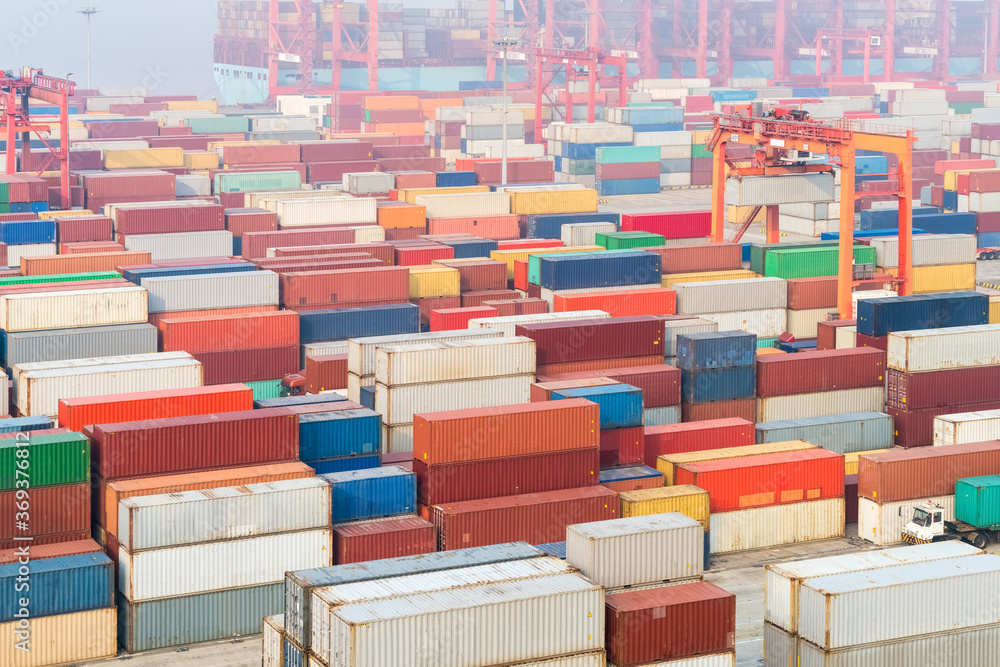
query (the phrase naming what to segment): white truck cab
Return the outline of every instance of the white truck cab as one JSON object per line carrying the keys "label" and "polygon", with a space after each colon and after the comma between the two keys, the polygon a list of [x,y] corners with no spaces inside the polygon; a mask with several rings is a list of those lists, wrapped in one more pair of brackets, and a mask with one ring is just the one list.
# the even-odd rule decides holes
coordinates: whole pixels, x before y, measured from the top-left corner
{"label": "white truck cab", "polygon": [[944,520],[944,508],[930,502],[922,502],[915,507],[912,519],[905,525],[903,533],[903,540],[912,544],[923,544],[932,542],[944,536],[946,531]]}

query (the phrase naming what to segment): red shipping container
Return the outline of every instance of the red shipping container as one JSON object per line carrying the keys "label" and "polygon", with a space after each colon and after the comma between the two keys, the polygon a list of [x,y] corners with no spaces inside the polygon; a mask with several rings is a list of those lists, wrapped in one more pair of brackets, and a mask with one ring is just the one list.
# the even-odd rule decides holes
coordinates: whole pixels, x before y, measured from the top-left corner
{"label": "red shipping container", "polygon": [[444,245],[427,243],[427,245],[402,247],[397,247],[395,251],[395,264],[399,266],[424,266],[430,264],[435,260],[442,259],[454,259],[454,248]]}
{"label": "red shipping container", "polygon": [[333,530],[333,551],[334,562],[338,565],[432,553],[436,551],[437,541],[437,528],[423,518],[411,517],[372,521],[335,526]]}
{"label": "red shipping container", "polygon": [[324,162],[312,162],[307,164],[307,182],[311,183],[330,182],[341,182],[345,173],[373,172],[378,171],[378,163],[372,160],[362,161]]}
{"label": "red shipping container", "polygon": [[193,354],[194,358],[202,363],[204,368],[204,385],[211,385],[281,379],[287,375],[301,371],[298,345],[280,347],[202,352]]}
{"label": "red shipping container", "polygon": [[74,431],[80,431],[87,425],[190,416],[223,412],[245,411],[253,409],[253,390],[243,385],[234,384],[220,386],[132,393],[81,398],[63,399],[59,401],[58,424]]}
{"label": "red shipping container", "polygon": [[285,230],[270,232],[260,232],[244,233],[242,241],[242,257],[247,258],[267,257],[267,248],[280,248],[336,244],[352,244],[354,240],[354,231],[350,229],[328,227],[326,228],[313,228],[294,230]]}
{"label": "red shipping container", "polygon": [[441,260],[435,261],[435,263],[450,267],[459,271],[460,283],[460,292],[466,292],[492,290],[506,290],[507,286],[506,271],[506,265],[502,262],[484,259],[476,262]]}
{"label": "red shipping container", "polygon": [[861,347],[872,348],[884,351],[887,351],[887,336],[883,337],[874,337],[861,333],[857,333],[856,338],[857,347]]}
{"label": "red shipping container", "polygon": [[751,422],[756,422],[756,398],[730,400],[693,404],[682,402],[682,422],[692,422],[731,418],[736,418]]}
{"label": "red shipping container", "polygon": [[66,243],[109,241],[113,240],[113,222],[108,216],[71,216],[54,218],[57,226],[59,243]]}
{"label": "red shipping container", "polygon": [[225,228],[232,233],[234,238],[239,238],[250,232],[266,232],[278,230],[277,214],[266,209],[254,208],[225,210]]}
{"label": "red shipping container", "polygon": [[980,366],[914,373],[907,373],[892,369],[888,370],[887,395],[888,407],[903,410],[916,410],[959,405],[980,401],[1000,401],[1000,366]]}
{"label": "red shipping container", "polygon": [[1000,232],[1000,212],[980,212],[976,214],[977,218],[977,228],[979,233],[991,233]]}
{"label": "red shipping container", "polygon": [[754,422],[738,418],[722,418],[702,421],[645,427],[645,465],[655,468],[657,457],[664,455],[724,448],[754,445],[756,436]]}
{"label": "red shipping container", "polygon": [[418,503],[426,506],[532,493],[537,493],[590,486],[598,484],[600,451],[596,448],[591,448],[491,459],[429,466],[419,460],[413,460],[413,470],[417,476]]}
{"label": "red shipping container", "polygon": [[492,216],[452,218],[430,218],[426,221],[429,234],[473,234],[480,237],[499,241],[515,239],[519,237],[518,215],[496,215]]}
{"label": "red shipping container", "polygon": [[889,407],[886,412],[894,418],[894,428],[895,444],[900,447],[910,448],[928,446],[933,443],[933,424],[934,418],[942,415],[969,412],[974,412],[1000,409],[1000,401],[990,401],[968,404],[912,410],[905,410]]}
{"label": "red shipping container", "polygon": [[524,541],[530,544],[544,544],[564,540],[566,527],[573,524],[614,519],[619,516],[619,494],[598,485],[543,493],[518,495],[433,506],[429,509],[431,520],[439,528],[439,546],[441,551],[519,541]]}
{"label": "red shipping container", "polygon": [[856,326],[857,320],[836,320],[832,321],[820,322],[817,329],[817,350],[831,350],[836,349],[836,328],[844,326]]}
{"label": "red shipping container", "polygon": [[694,211],[690,212],[622,214],[621,219],[621,231],[645,231],[659,234],[669,239],[707,237],[711,235],[711,211]]}
{"label": "red shipping container", "polygon": [[518,298],[507,300],[494,300],[497,298],[491,296],[489,300],[482,301],[480,305],[496,308],[499,316],[507,316],[531,314],[538,314],[548,312],[548,305],[544,300],[536,298]]}
{"label": "red shipping container", "polygon": [[650,408],[680,405],[680,395],[681,373],[678,368],[661,363],[654,365],[619,368],[610,368],[597,371],[586,371],[575,373],[569,373],[552,376],[539,377],[540,382],[546,382],[566,380],[576,380],[603,377],[624,384],[635,386],[642,390],[644,407]]}
{"label": "red shipping container", "polygon": [[121,121],[107,120],[95,122],[85,122],[84,124],[89,130],[90,140],[115,139],[129,139],[139,137],[155,136],[158,132],[159,122],[155,120]]}
{"label": "red shipping container", "polygon": [[125,247],[121,244],[110,242],[86,242],[61,244],[59,248],[59,254],[77,254],[103,252],[111,252],[124,251]]}
{"label": "red shipping container", "polygon": [[403,240],[417,240],[421,235],[426,234],[426,227],[413,227],[411,228],[398,228],[385,230],[385,238],[387,242]]}
{"label": "red shipping container", "polygon": [[31,543],[33,549],[38,537],[50,535],[62,535],[71,534],[75,536],[89,531],[91,519],[91,503],[89,483],[34,488],[30,489],[30,519],[26,530],[15,529],[14,516],[22,510],[16,507],[26,499],[17,497],[20,492],[15,490],[0,492],[0,513],[11,520],[0,522],[0,549],[11,549],[29,544],[14,538],[37,538]]}
{"label": "red shipping container", "polygon": [[151,196],[167,196],[172,200],[176,195],[176,177],[172,174],[159,170],[148,170],[140,173],[132,172],[120,173],[110,172],[81,174],[80,179],[88,199],[92,196],[115,199],[119,202],[124,201],[122,197],[132,197],[134,201],[154,201]]}
{"label": "red shipping container", "polygon": [[233,144],[223,146],[222,151],[223,164],[227,166],[232,165],[291,163],[300,161],[300,147],[293,144],[253,144],[247,145]]}
{"label": "red shipping container", "polygon": [[148,234],[224,230],[225,226],[224,208],[220,205],[206,203],[183,206],[185,207],[151,205],[143,208],[120,208],[115,211],[115,231],[119,234]]}
{"label": "red shipping container", "polygon": [[[301,272],[324,271],[370,268],[382,266],[381,262],[373,258],[364,260],[320,261],[297,263],[283,263],[266,266],[266,269],[279,274]],[[333,260],[334,256],[329,259]]]}
{"label": "red shipping container", "polygon": [[468,329],[468,321],[475,318],[490,317],[498,317],[498,312],[495,308],[483,307],[469,307],[465,308],[432,310],[429,314],[430,331],[442,331]]}
{"label": "red shipping container", "polygon": [[710,495],[710,508],[713,513],[811,500],[844,497],[844,456],[824,449],[816,449],[685,464],[677,468],[675,484],[692,484],[708,491]]}
{"label": "red shipping container", "polygon": [[313,246],[287,247],[274,247],[274,257],[311,256],[366,253],[380,260],[383,264],[388,266],[393,264],[395,250],[392,245],[385,243],[372,243],[368,244],[348,244]]}
{"label": "red shipping container", "polygon": [[222,193],[215,193],[219,201],[226,209],[244,208],[246,205],[246,193],[242,192],[226,192]]}
{"label": "red shipping container", "polygon": [[595,172],[597,181],[608,180],[626,180],[655,178],[659,179],[661,166],[658,160],[657,162],[637,163],[603,164],[597,163]]}
{"label": "red shipping container", "polygon": [[263,269],[271,270],[271,267],[280,266],[310,265],[320,263],[338,262],[369,261],[374,260],[377,265],[382,265],[382,261],[374,259],[369,253],[361,252],[351,252],[351,253],[319,255],[292,255],[277,257],[255,258],[250,261]]}
{"label": "red shipping container", "polygon": [[311,142],[302,142],[295,144],[300,150],[300,157],[295,159],[305,163],[314,162],[331,162],[369,160],[372,158],[372,143],[365,141],[313,141]]}
{"label": "red shipping container", "polygon": [[661,255],[661,270],[663,274],[742,269],[742,245],[738,243],[714,243],[710,244],[647,247],[643,250]]}
{"label": "red shipping container", "polygon": [[194,318],[206,316],[210,316],[277,311],[278,305],[265,305],[263,306],[253,306],[192,311],[183,311],[160,313],[153,313],[149,314],[148,322],[154,326],[158,326],[160,321],[167,319],[173,319]]}
{"label": "red shipping container", "polygon": [[398,172],[393,172],[395,179],[395,189],[399,190],[408,189],[423,189],[436,187],[436,176],[433,172],[417,171],[400,171]]}
{"label": "red shipping container", "polygon": [[876,348],[850,348],[848,349],[819,351],[802,354],[770,355],[757,357],[757,397],[766,397],[821,392],[844,389],[883,386],[886,376],[886,353]]}
{"label": "red shipping container", "polygon": [[529,337],[536,341],[537,362],[542,365],[564,362],[585,361],[624,357],[635,357],[663,355],[664,322],[650,316],[639,316],[597,320],[587,320],[517,325],[515,335]]}
{"label": "red shipping container", "polygon": [[412,304],[418,306],[421,325],[429,326],[431,313],[436,310],[453,310],[461,307],[461,297],[453,296],[418,298],[408,300]]}
{"label": "red shipping container", "polygon": [[446,170],[446,162],[444,157],[412,157],[410,158],[377,158],[378,166],[378,171],[425,171],[438,172]]}
{"label": "red shipping container", "polygon": [[207,135],[185,136],[150,137],[146,138],[151,148],[180,148],[186,151],[207,151],[210,139]]}
{"label": "red shipping container", "polygon": [[610,594],[606,598],[606,642],[609,660],[619,667],[633,667],[638,665],[732,651],[735,647],[736,619],[736,596],[710,583],[702,581],[671,586]]}
{"label": "red shipping container", "polygon": [[676,314],[676,294],[673,290],[661,288],[650,288],[624,291],[597,292],[564,294],[554,293],[553,312],[561,312],[585,310],[601,310],[607,312],[614,318],[647,315]]}
{"label": "red shipping container", "polygon": [[288,411],[279,408],[259,410],[87,426],[82,431],[91,438],[93,470],[105,480],[160,474],[296,460],[298,456],[298,416]]}
{"label": "red shipping container", "polygon": [[[429,146],[399,145],[391,145],[385,146],[381,145],[373,147],[372,152],[372,157],[376,159],[422,158],[431,157],[431,151]],[[429,187],[435,187],[433,184]]]}
{"label": "red shipping container", "polygon": [[985,442],[901,450],[897,449],[882,453],[864,454],[859,458],[858,479],[858,496],[880,503],[886,503],[954,494],[955,482],[962,478],[1000,474],[1000,441]]}
{"label": "red shipping container", "polygon": [[330,390],[346,389],[348,385],[348,375],[347,354],[339,354],[335,355],[319,355],[306,358],[306,365],[307,393],[316,394]]}
{"label": "red shipping container", "polygon": [[600,455],[602,468],[618,466],[641,464],[644,456],[644,432],[643,427],[604,430],[600,431]]}
{"label": "red shipping container", "polygon": [[547,248],[564,247],[562,240],[546,239],[520,239],[518,240],[506,240],[498,242],[498,250],[529,250]]}
{"label": "red shipping container", "polygon": [[[32,545],[30,551],[30,559],[34,561],[67,556],[97,553],[103,551],[100,545],[92,539],[82,539],[70,541],[55,543],[38,546]],[[18,562],[23,556],[23,547],[0,550],[0,565]]]}
{"label": "red shipping container", "polygon": [[662,358],[658,355],[618,358],[558,363],[536,366],[536,373],[538,377],[548,377],[570,373],[577,373],[591,371],[603,371],[609,369],[655,365],[661,362]]}
{"label": "red shipping container", "polygon": [[331,307],[350,305],[358,302],[409,298],[409,270],[405,267],[383,266],[370,268],[324,271],[318,271],[284,274],[280,276],[282,303],[287,306],[321,305]]}
{"label": "red shipping container", "polygon": [[532,287],[529,281],[529,271],[530,265],[528,260],[515,260],[513,270],[513,287],[524,292],[528,292]]}
{"label": "red shipping container", "polygon": [[0,213],[0,222],[38,220],[36,213],[24,212],[26,213]]}
{"label": "red shipping container", "polygon": [[858,475],[845,475],[845,525],[854,524],[858,523],[859,506],[858,499]]}
{"label": "red shipping container", "polygon": [[469,291],[461,294],[461,307],[465,308],[478,307],[483,307],[485,301],[514,300],[518,299],[520,295],[516,290],[501,290]]}
{"label": "red shipping container", "polygon": [[945,159],[934,162],[934,174],[944,175],[946,171],[959,171],[983,169],[992,169],[996,166],[993,160],[978,159],[968,160],[952,160]]}
{"label": "red shipping container", "polygon": [[819,277],[788,279],[787,284],[787,302],[789,310],[806,310],[824,308],[836,309],[838,280],[836,276],[831,277]]}
{"label": "red shipping container", "polygon": [[215,352],[289,346],[297,346],[299,342],[299,319],[297,313],[280,311],[249,314],[226,315],[179,319],[169,318],[161,320],[159,324],[161,351],[185,351],[190,353]]}

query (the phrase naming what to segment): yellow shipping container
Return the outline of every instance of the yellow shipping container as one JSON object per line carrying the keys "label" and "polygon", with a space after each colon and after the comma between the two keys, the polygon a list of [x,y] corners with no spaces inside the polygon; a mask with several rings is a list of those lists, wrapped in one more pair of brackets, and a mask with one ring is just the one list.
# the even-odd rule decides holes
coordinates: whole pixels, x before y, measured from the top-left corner
{"label": "yellow shipping container", "polygon": [[44,667],[50,665],[62,665],[115,657],[117,653],[117,611],[115,607],[82,612],[31,618],[29,650],[22,650],[16,647],[15,633],[19,620],[0,624],[0,632],[5,638],[0,649],[0,665],[7,667]]}
{"label": "yellow shipping container", "polygon": [[844,454],[845,462],[845,475],[854,475],[858,474],[858,461],[860,456],[863,455],[874,454],[889,451],[889,449],[878,449]]}
{"label": "yellow shipping container", "polygon": [[74,209],[72,210],[58,210],[39,212],[37,215],[39,219],[52,219],[58,217],[81,216],[95,215],[92,211],[85,209]]}
{"label": "yellow shipping container", "polygon": [[530,255],[572,252],[578,252],[601,251],[606,249],[601,246],[591,245],[593,246],[577,246],[549,248],[523,249],[501,250],[491,251],[490,258],[499,261],[504,262],[507,266],[508,280],[513,280],[514,276],[514,264],[518,261],[527,261]]}
{"label": "yellow shipping container", "polygon": [[[750,206],[741,206],[729,205],[727,208],[727,221],[734,223],[740,223],[744,222],[745,218],[756,207]],[[766,209],[762,206],[752,222],[766,222]]]}
{"label": "yellow shipping container", "polygon": [[673,486],[677,467],[691,463],[770,454],[803,450],[816,449],[818,445],[801,440],[783,442],[751,445],[747,446],[715,449],[664,455],[658,457],[656,465],[657,470],[664,474],[665,486]]}
{"label": "yellow shipping container", "polygon": [[480,30],[462,29],[451,29],[451,39],[468,40],[474,40],[481,39],[482,35]]}
{"label": "yellow shipping container", "polygon": [[989,324],[1000,324],[1000,300],[995,300],[991,299],[989,306]]}
{"label": "yellow shipping container", "polygon": [[453,268],[439,265],[427,265],[423,266],[410,267],[409,279],[410,283],[410,298],[433,298],[447,296],[460,296],[460,275],[458,270]]}
{"label": "yellow shipping container", "polygon": [[661,285],[665,288],[669,288],[678,283],[747,279],[759,278],[760,276],[754,272],[746,269],[703,272],[669,274],[663,275],[661,279]]}
{"label": "yellow shipping container", "polygon": [[180,148],[149,148],[145,149],[117,150],[104,150],[104,161],[106,169],[138,168],[173,167],[184,167],[184,151]]}
{"label": "yellow shipping container", "polygon": [[764,356],[780,354],[786,354],[786,352],[777,348],[771,347],[767,347],[763,348],[758,348],[756,351],[756,356]]}
{"label": "yellow shipping container", "polygon": [[539,190],[517,191],[511,192],[511,214],[522,215],[598,212],[598,194],[596,189],[581,189],[579,190]]}
{"label": "yellow shipping container", "polygon": [[213,151],[185,151],[183,156],[184,158],[184,166],[189,169],[197,170],[212,169],[217,169],[219,166],[219,156],[217,152]]}
{"label": "yellow shipping container", "polygon": [[435,188],[407,189],[398,191],[397,196],[398,201],[405,201],[413,205],[417,196],[424,195],[447,194],[484,193],[491,191],[489,186],[465,186],[463,187]]}
{"label": "yellow shipping container", "polygon": [[385,95],[387,96],[372,96],[364,98],[363,108],[366,110],[411,109],[419,109],[419,97],[413,96]]}
{"label": "yellow shipping container", "polygon": [[708,138],[711,133],[711,130],[693,130],[692,133],[692,145],[704,145]]}
{"label": "yellow shipping container", "polygon": [[[974,291],[976,287],[976,263],[963,264],[913,267],[913,294],[959,291]],[[885,270],[889,275],[898,275],[898,268],[893,267]]]}
{"label": "yellow shipping container", "polygon": [[208,111],[214,114],[218,112],[218,102],[213,100],[193,100],[183,101],[179,100],[177,101],[167,101],[167,109],[171,111]]}
{"label": "yellow shipping container", "polygon": [[710,500],[708,491],[693,485],[678,485],[632,491],[621,493],[621,518],[675,512],[679,512],[701,523],[705,531],[709,530]]}

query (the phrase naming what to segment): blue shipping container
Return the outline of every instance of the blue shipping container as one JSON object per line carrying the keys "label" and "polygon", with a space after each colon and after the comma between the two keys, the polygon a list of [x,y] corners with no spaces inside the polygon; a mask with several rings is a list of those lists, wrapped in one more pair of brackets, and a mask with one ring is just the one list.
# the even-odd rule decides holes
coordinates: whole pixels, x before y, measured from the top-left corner
{"label": "blue shipping container", "polygon": [[690,404],[751,398],[755,395],[756,379],[756,366],[750,366],[705,370],[681,370],[681,389],[682,401]]}
{"label": "blue shipping container", "polygon": [[53,427],[52,421],[48,417],[40,416],[31,416],[27,417],[20,417],[0,420],[0,433],[8,433],[27,432],[39,430],[49,429]]}
{"label": "blue shipping container", "polygon": [[663,123],[659,124],[654,124],[632,125],[634,133],[669,132],[683,131],[684,127],[684,123]]}
{"label": "blue shipping container", "polygon": [[656,478],[662,478],[663,474],[652,468],[644,466],[632,466],[628,467],[601,469],[599,473],[599,483],[603,484],[612,482],[616,482]]}
{"label": "blue shipping container", "polygon": [[309,667],[310,662],[306,653],[286,636],[284,639],[283,655],[284,659],[281,667]]}
{"label": "blue shipping container", "polygon": [[684,108],[669,106],[627,107],[622,110],[622,125],[638,125],[675,124],[683,123],[684,115]]}
{"label": "blue shipping container", "polygon": [[651,284],[660,282],[662,259],[658,254],[646,252],[612,252],[608,253],[586,254],[549,255],[539,260],[539,285],[545,289],[555,290]]}
{"label": "blue shipping container", "polygon": [[141,286],[141,279],[146,278],[191,275],[200,275],[214,273],[229,273],[253,271],[259,270],[255,264],[248,263],[233,263],[218,265],[209,265],[174,267],[153,268],[129,270],[125,270],[123,278]]}
{"label": "blue shipping container", "polygon": [[254,401],[254,408],[258,409],[318,404],[340,402],[347,400],[344,396],[334,393],[327,393],[323,394],[309,394],[297,396],[263,399]]}
{"label": "blue shipping container", "polygon": [[857,332],[874,337],[886,336],[891,332],[988,324],[989,296],[974,292],[954,292],[946,294],[931,294],[858,300],[858,315]]}
{"label": "blue shipping container", "polygon": [[580,144],[565,142],[562,144],[564,152],[563,157],[574,159],[583,159],[592,160],[596,159],[596,151],[598,147],[615,146],[632,146],[632,144],[625,142],[603,143],[592,143]]}
{"label": "blue shipping container", "polygon": [[919,225],[929,233],[936,234],[975,234],[978,229],[976,213],[933,213],[919,216]]}
{"label": "blue shipping container", "polygon": [[750,90],[717,90],[709,92],[713,102],[729,102],[752,101],[756,99],[756,91]]}
{"label": "blue shipping container", "polygon": [[620,228],[620,214],[616,213],[595,212],[594,213],[550,214],[528,215],[527,220],[527,238],[542,239],[561,239],[561,230],[563,225],[571,224],[605,222],[614,224]]}
{"label": "blue shipping container", "polygon": [[880,449],[891,449],[894,443],[894,421],[890,415],[878,412],[862,412],[819,417],[765,422],[756,424],[756,443],[785,442],[795,440],[805,440],[837,453],[843,454]]}
{"label": "blue shipping container", "polygon": [[888,161],[886,156],[855,156],[855,169],[857,175],[886,174],[888,171]]}
{"label": "blue shipping container", "polygon": [[978,248],[993,248],[1000,247],[1000,232],[992,232],[988,233],[982,233],[978,234]]}
{"label": "blue shipping container", "polygon": [[388,305],[307,311],[300,313],[300,342],[304,344],[318,342],[346,340],[352,338],[411,333],[419,333],[419,307],[413,304],[406,303]]}
{"label": "blue shipping container", "polygon": [[786,342],[778,341],[775,345],[777,349],[781,350],[788,353],[795,353],[804,350],[817,348],[817,340],[813,340]]}
{"label": "blue shipping container", "polygon": [[684,370],[702,370],[752,366],[756,364],[757,335],[743,331],[722,331],[718,332],[683,334],[677,336],[676,350],[677,366]]}
{"label": "blue shipping container", "polygon": [[560,542],[537,545],[538,548],[545,552],[545,554],[551,557],[558,558],[562,560],[566,560],[566,541]]}
{"label": "blue shipping container", "polygon": [[958,195],[957,191],[945,190],[943,192],[943,207],[946,212],[955,212],[958,208]]}
{"label": "blue shipping container", "polygon": [[0,241],[9,245],[18,245],[52,243],[56,242],[56,223],[52,220],[28,220],[21,221],[0,222]]}
{"label": "blue shipping container", "polygon": [[45,212],[49,211],[49,203],[43,201],[41,202],[30,202],[28,206],[29,211],[33,213],[38,213]]}
{"label": "blue shipping container", "polygon": [[[857,230],[853,233],[854,238],[868,238],[888,236],[896,236],[900,233],[897,227],[890,229],[881,229]],[[820,240],[826,241],[831,240],[839,240],[840,232],[828,232],[821,233]],[[926,230],[914,228],[912,231],[913,234],[925,234]]]}
{"label": "blue shipping container", "polygon": [[368,409],[374,410],[375,404],[375,386],[362,386],[360,389],[359,403],[363,406]]}
{"label": "blue shipping container", "polygon": [[576,398],[584,398],[600,405],[600,430],[609,430],[642,426],[643,410],[642,390],[630,385],[620,384],[591,387],[585,387],[559,390],[552,393],[552,400],[558,400]]}
{"label": "blue shipping container", "polygon": [[356,409],[318,413],[300,414],[299,419],[299,456],[302,461],[379,453],[381,439],[381,424],[379,414],[369,409]]}
{"label": "blue shipping container", "polygon": [[792,98],[815,98],[828,97],[830,93],[829,88],[817,87],[796,88],[792,87]]}
{"label": "blue shipping container", "polygon": [[618,196],[642,194],[651,194],[660,192],[660,185],[659,178],[648,178],[644,179],[602,180],[596,181],[596,188],[600,196]]}
{"label": "blue shipping container", "polygon": [[28,598],[29,604],[25,606],[32,617],[49,616],[112,607],[115,603],[115,571],[113,562],[103,553],[84,554],[32,561],[30,565],[30,589],[19,595],[14,592],[21,565],[17,562],[0,565],[0,586],[5,592],[0,598],[0,623],[14,620],[22,608],[20,597]]}
{"label": "blue shipping container", "polygon": [[416,477],[414,473],[397,466],[388,466],[373,469],[321,475],[332,486],[332,523],[414,513],[416,509]]}
{"label": "blue shipping container", "polygon": [[454,259],[483,258],[490,258],[491,252],[498,249],[498,242],[494,240],[477,238],[467,240],[463,239],[445,240],[440,240],[435,242],[454,248]]}
{"label": "blue shipping container", "polygon": [[304,463],[313,468],[317,475],[322,475],[372,469],[381,467],[381,459],[379,455],[368,455],[366,456],[355,456],[310,460],[303,460]]}
{"label": "blue shipping container", "polygon": [[452,172],[436,172],[436,187],[458,187],[473,186],[477,185],[477,177],[475,171],[456,171]]}

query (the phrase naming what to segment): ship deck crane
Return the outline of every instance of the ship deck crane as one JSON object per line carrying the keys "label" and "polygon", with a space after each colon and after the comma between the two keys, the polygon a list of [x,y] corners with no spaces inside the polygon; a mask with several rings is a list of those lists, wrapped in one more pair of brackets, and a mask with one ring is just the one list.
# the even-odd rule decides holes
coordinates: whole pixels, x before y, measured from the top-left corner
{"label": "ship deck crane", "polygon": [[[826,165],[787,165],[779,159],[789,151],[823,154],[839,159],[841,170],[841,188],[837,310],[842,320],[853,317],[852,289],[859,281],[854,280],[853,255],[855,194],[855,156],[857,149],[893,153],[898,157],[899,163],[895,195],[899,197],[899,270],[897,276],[886,276],[884,281],[896,284],[900,295],[911,295],[913,282],[912,243],[912,151],[915,140],[911,130],[901,131],[897,128],[878,128],[844,119],[832,124],[780,120],[773,118],[718,113],[714,119],[714,128],[705,145],[713,154],[712,242],[723,242],[725,229],[725,182],[727,178],[782,176],[831,169]],[[755,165],[731,168],[727,174],[727,149],[728,144],[745,144],[755,147]],[[778,242],[778,205],[767,206],[766,230],[768,243]]]}

